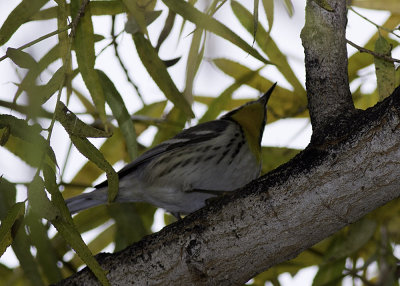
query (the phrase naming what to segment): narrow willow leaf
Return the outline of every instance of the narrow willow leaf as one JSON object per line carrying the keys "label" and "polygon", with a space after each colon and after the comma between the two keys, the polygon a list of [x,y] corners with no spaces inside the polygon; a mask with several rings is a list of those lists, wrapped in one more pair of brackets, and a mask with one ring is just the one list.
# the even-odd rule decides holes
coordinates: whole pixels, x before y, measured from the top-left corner
{"label": "narrow willow leaf", "polygon": [[184,93],[185,97],[191,102],[193,101],[193,88],[194,80],[203,57],[203,55],[199,54],[199,50],[201,42],[203,31],[202,29],[196,29],[193,34],[192,39],[191,45],[189,51],[186,68],[186,83]]}
{"label": "narrow willow leaf", "polygon": [[116,204],[110,205],[108,209],[111,217],[115,220],[116,227],[115,240],[115,251],[119,251],[123,249],[144,237],[145,235],[149,234],[144,225],[139,212],[138,212],[135,204],[131,203],[127,204],[126,203],[122,204]]}
{"label": "narrow willow leaf", "polygon": [[[103,124],[106,124],[105,101],[104,96],[100,81],[97,73],[94,69],[95,60],[94,37],[93,26],[91,17],[90,6],[87,6],[84,16],[80,20],[76,30],[74,41],[76,56],[80,72],[87,88],[89,91]],[[83,0],[71,0],[71,12],[74,18],[75,18],[79,10]]]}
{"label": "narrow willow leaf", "polygon": [[107,278],[105,273],[97,261],[93,256],[91,252],[85,243],[77,230],[64,220],[60,216],[51,222],[66,241],[67,241],[76,252],[80,258],[84,261],[102,285],[111,285]]}
{"label": "narrow willow leaf", "polygon": [[10,136],[10,129],[7,125],[5,128],[1,129],[0,130],[0,146],[4,146],[7,142]]}
{"label": "narrow willow leaf", "polygon": [[[269,123],[278,119],[281,117],[309,117],[306,108],[307,104],[303,98],[298,96],[293,92],[281,87],[277,86],[274,91],[274,94],[269,101],[269,108],[274,111],[269,114],[268,119]],[[228,59],[219,58],[213,60],[214,64],[225,73],[237,80],[252,71],[252,70],[245,66]],[[260,75],[256,75],[245,84],[258,90],[263,93],[270,88],[270,86],[274,83]]]}
{"label": "narrow willow leaf", "polygon": [[32,152],[36,152],[38,153],[45,152],[49,159],[57,166],[56,158],[54,153],[48,142],[40,135],[41,127],[38,125],[28,125],[26,121],[22,120],[10,115],[0,114],[0,129],[1,129],[6,127],[10,129],[10,134],[23,140],[26,141],[35,146],[35,151],[32,150]]}
{"label": "narrow willow leaf", "polygon": [[150,42],[140,33],[135,33],[133,37],[137,51],[142,62],[145,67],[150,75],[159,87],[164,93],[167,98],[173,102],[176,106],[184,111],[187,116],[194,117],[194,115],[189,104],[182,95],[171,78],[164,64],[160,59],[156,51],[152,46]]}
{"label": "narrow willow leaf", "polygon": [[258,18],[259,10],[258,12],[259,6],[259,0],[254,0],[254,5],[253,3],[254,8],[253,13],[253,43],[255,42],[257,31],[259,20],[258,22]]}
{"label": "narrow willow leaf", "polygon": [[31,246],[29,239],[25,231],[25,225],[23,222],[18,228],[12,244],[12,248],[20,264],[26,278],[32,285],[39,286],[44,286],[45,284],[41,276],[38,266],[37,262],[30,252]]}
{"label": "narrow willow leaf", "polygon": [[48,0],[22,0],[19,4],[8,16],[6,20],[0,29],[0,46],[4,45],[11,37],[17,29],[29,19],[33,15],[37,13],[44,4],[48,2]]}
{"label": "narrow willow leaf", "polygon": [[25,212],[25,204],[24,202],[20,202],[13,205],[9,210],[6,216],[1,220],[0,231],[0,257],[2,256],[5,251],[11,244],[13,240],[12,234],[11,234],[13,226],[16,224],[17,220],[23,217]]}
{"label": "narrow willow leaf", "polygon": [[15,184],[12,183],[7,180],[3,177],[1,177],[0,182],[0,220],[1,222],[5,218],[8,213],[9,209],[15,204],[16,200],[16,189]]}
{"label": "narrow willow leaf", "polygon": [[176,16],[176,13],[170,10],[169,11],[167,18],[166,18],[164,26],[159,36],[156,47],[155,49],[158,51],[165,40],[170,34],[174,25],[175,20]]}
{"label": "narrow willow leaf", "polygon": [[[161,10],[153,11],[147,11],[142,9],[138,7],[138,10],[142,15],[136,15],[141,17],[143,15],[144,19],[143,18],[144,22],[143,24],[146,30],[143,30],[143,29],[139,24],[136,19],[136,18],[132,13],[132,16],[128,17],[128,20],[125,25],[125,31],[131,34],[133,34],[139,32],[143,33],[147,35],[147,26],[148,26],[153,22],[160,16],[162,12]],[[126,2],[131,2],[133,1],[126,0]]]}
{"label": "narrow willow leaf", "polygon": [[233,92],[239,88],[244,84],[249,81],[255,76],[258,75],[259,70],[255,70],[257,71],[252,71],[244,75],[227,88],[216,98],[211,103],[208,108],[208,109],[203,116],[198,122],[201,123],[213,120],[224,110],[226,110],[226,105],[231,99]]}
{"label": "narrow willow leaf", "polygon": [[301,150],[289,148],[281,147],[262,147],[262,169],[261,173],[264,174],[270,171],[287,162],[300,152]]}
{"label": "narrow willow leaf", "polygon": [[27,53],[17,49],[12,48],[8,48],[6,54],[15,64],[21,68],[30,69],[37,69],[38,64],[31,55]]}
{"label": "narrow willow leaf", "polygon": [[208,15],[201,12],[191,5],[182,0],[163,0],[164,3],[172,10],[183,17],[183,18],[192,22],[197,25],[198,28],[202,28],[207,30],[229,41],[246,52],[267,65],[272,63],[262,56],[258,51],[253,48],[248,44],[241,38],[226,26],[212,17]]}
{"label": "narrow willow leaf", "polygon": [[319,269],[313,280],[312,286],[319,286],[336,285],[340,285],[342,280],[344,276],[342,274],[345,268],[345,265],[346,259],[340,259],[342,260],[337,260],[319,266]]}
{"label": "narrow willow leaf", "polygon": [[55,248],[52,245],[47,233],[48,229],[44,226],[39,216],[35,215],[31,210],[26,217],[26,223],[29,228],[30,232],[30,239],[32,243],[35,247],[37,251],[36,258],[42,270],[44,275],[47,279],[47,282],[52,284],[60,281],[63,277],[61,273],[60,269],[57,265],[58,259]]}
{"label": "narrow willow leaf", "polygon": [[56,118],[63,126],[68,133],[80,137],[91,137],[96,138],[111,137],[112,133],[101,130],[86,124],[82,121],[72,112],[60,101],[57,103],[56,112]]}
{"label": "narrow willow leaf", "polygon": [[[104,230],[100,233],[87,245],[89,249],[92,253],[97,253],[99,252],[109,245],[114,242],[114,239],[116,231],[116,227],[115,223]],[[76,255],[68,262],[76,268],[80,267],[84,262],[82,261],[78,255]]]}
{"label": "narrow willow leaf", "polygon": [[294,12],[294,8],[291,0],[283,0],[285,5],[285,7],[290,17],[292,17]]}
{"label": "narrow willow leaf", "polygon": [[31,211],[35,214],[41,218],[44,218],[50,221],[55,219],[60,214],[57,208],[51,203],[46,194],[43,179],[39,175],[35,175],[33,181],[29,184],[28,191],[28,200],[31,207]]}
{"label": "narrow willow leaf", "polygon": [[263,2],[264,9],[268,22],[269,30],[268,28],[268,33],[270,33],[272,29],[274,21],[274,0],[262,0]]}
{"label": "narrow willow leaf", "polygon": [[[120,1],[94,1],[87,4],[90,6],[91,12],[93,16],[106,15],[115,15],[127,12],[126,6]],[[30,20],[47,20],[52,19],[57,17],[57,7],[49,7],[51,8],[44,9],[38,12],[31,17]],[[68,12],[70,8],[70,5],[69,4],[65,5]]]}
{"label": "narrow willow leaf", "polygon": [[107,161],[104,157],[102,153],[98,150],[85,138],[81,138],[71,134],[70,135],[71,140],[77,149],[86,157],[91,161],[96,164],[99,168],[105,171],[107,176],[108,182],[108,201],[113,202],[118,192],[118,176],[113,168]]}
{"label": "narrow willow leaf", "polygon": [[107,76],[103,71],[97,70],[103,89],[106,101],[110,107],[112,111],[114,116],[117,120],[118,124],[125,139],[128,152],[131,161],[138,156],[135,128],[121,96],[113,83]]}
{"label": "narrow willow leaf", "polygon": [[[257,34],[255,38],[257,43],[263,51],[267,54],[269,58],[274,59],[274,64],[275,62],[277,68],[287,80],[293,87],[295,91],[294,95],[301,98],[306,102],[306,95],[305,90],[303,86],[293,71],[287,60],[286,54],[285,56],[276,44],[266,31],[263,26],[259,24],[258,30]],[[236,1],[231,1],[231,7],[235,15],[243,26],[251,34],[254,30],[253,16],[246,8]]]}
{"label": "narrow willow leaf", "polygon": [[357,6],[363,8],[375,10],[382,10],[389,11],[393,14],[400,14],[400,9],[399,2],[396,0],[383,0],[379,1],[369,0],[353,0],[350,5]]}
{"label": "narrow willow leaf", "polygon": [[148,36],[146,20],[145,21],[144,9],[143,9],[138,5],[137,0],[122,0],[126,7],[129,12],[128,17],[128,21],[125,27],[126,32],[133,34],[137,32],[139,32],[147,35]]}
{"label": "narrow willow leaf", "polygon": [[[374,59],[375,67],[375,71],[377,79],[378,91],[380,99],[381,100],[391,95],[395,87],[395,81],[396,83],[395,74],[395,67],[393,62],[390,62],[380,58],[376,57]],[[384,37],[380,36],[377,40],[375,44],[375,52],[379,54],[391,57],[391,51],[392,47],[386,40]]]}
{"label": "narrow willow leaf", "polygon": [[331,6],[327,0],[313,0],[313,2],[314,2],[319,6],[329,12],[333,12],[334,10]]}

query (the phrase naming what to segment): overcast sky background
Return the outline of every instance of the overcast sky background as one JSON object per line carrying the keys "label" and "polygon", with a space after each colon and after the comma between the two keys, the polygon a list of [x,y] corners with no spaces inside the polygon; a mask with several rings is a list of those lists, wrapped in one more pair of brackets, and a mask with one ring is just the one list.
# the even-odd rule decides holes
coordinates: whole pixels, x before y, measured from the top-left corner
{"label": "overcast sky background", "polygon": [[[289,63],[300,80],[305,85],[304,53],[300,38],[300,33],[304,23],[305,0],[293,1],[295,14],[290,18],[281,1],[275,1],[275,10],[274,25],[271,35],[284,54],[288,56]],[[303,149],[308,144],[312,130],[307,119],[286,119],[267,125],[262,143],[265,146],[279,146]],[[139,61],[130,35],[124,34],[119,39],[119,49],[131,75],[139,86],[146,103],[162,100],[165,97],[149,76],[143,67],[137,64]],[[178,45],[178,35],[180,26],[178,23],[173,30],[173,36],[161,47],[160,56],[163,60],[183,56],[179,62],[168,70],[180,90],[185,86],[186,53],[191,42],[190,32],[194,29],[190,23],[186,25],[183,35]],[[129,112],[133,113],[142,106],[133,88],[125,79],[125,75],[115,59],[113,50],[110,46],[96,59],[96,67],[104,71],[114,83],[125,101]],[[228,77],[206,60],[201,66],[194,87],[194,95],[217,95],[234,81]],[[239,49],[231,45],[224,40],[209,33],[205,56],[207,58],[225,57],[258,69],[262,64]],[[29,182],[36,171],[27,165],[3,148],[0,148],[0,174],[12,182]],[[7,47],[18,47],[56,29],[56,21],[50,20],[22,26],[8,43],[0,48],[0,56],[5,54]],[[21,69],[17,70],[12,62],[8,59],[0,62],[0,99],[11,101],[17,89],[13,82],[19,82],[24,73]],[[377,31],[375,27],[350,11],[347,34],[347,38],[361,46]],[[216,14],[217,18],[243,37],[248,43],[252,43],[253,39],[232,15],[229,0]],[[59,165],[63,166],[68,146],[65,142],[69,139],[62,127],[57,124],[52,136],[52,146],[56,154]],[[292,279],[287,273],[279,278],[282,285],[311,285],[316,268],[312,267],[302,271]],[[75,150],[67,167],[64,180],[69,181],[87,160]],[[156,9],[163,10],[162,14],[149,28],[149,33],[152,43],[155,43],[167,16],[167,11],[162,3],[158,3]],[[57,38],[53,37],[25,50],[33,55],[37,61],[56,43]],[[102,34],[108,39],[111,25],[110,16],[93,17],[95,33]],[[272,65],[261,70],[262,75],[284,87],[291,87]],[[0,26],[9,14],[18,4],[19,0],[0,1]],[[354,8],[376,23],[381,24],[388,18],[389,13]],[[375,88],[376,82],[373,66],[364,70],[366,76],[362,89],[369,92]],[[259,92],[249,87],[243,86],[234,93],[234,97],[258,97]],[[137,139],[145,145],[149,145],[156,130],[153,126]],[[12,266],[18,263],[10,249],[0,258],[0,262]],[[48,70],[40,76],[44,84],[62,63],[58,61],[50,66]],[[72,98],[69,107],[74,113],[82,112],[79,102]],[[117,20],[117,32],[124,29],[125,15],[118,15]],[[197,119],[207,108],[200,104],[195,104],[194,109]],[[18,201],[27,197],[25,187],[19,187]],[[260,23],[267,27],[266,21],[262,6],[260,4]],[[108,44],[107,39],[95,45],[97,53]],[[55,95],[46,105],[47,110],[54,111]],[[0,113],[21,116],[16,112],[0,107]],[[88,94],[80,77],[75,80],[80,86],[79,90]],[[90,140],[97,146],[101,146],[103,139]],[[90,241],[94,233],[84,235],[85,241]],[[22,95],[17,103],[27,103],[26,98]],[[158,224],[154,226],[154,230],[161,229],[162,223],[158,220]],[[353,48],[348,46],[349,56],[357,51]],[[162,218],[162,211],[157,211],[156,217]],[[124,164],[120,162],[115,165],[117,170]],[[180,24],[181,18],[176,17]],[[191,124],[196,124],[194,119]],[[112,247],[107,251],[112,251]]]}

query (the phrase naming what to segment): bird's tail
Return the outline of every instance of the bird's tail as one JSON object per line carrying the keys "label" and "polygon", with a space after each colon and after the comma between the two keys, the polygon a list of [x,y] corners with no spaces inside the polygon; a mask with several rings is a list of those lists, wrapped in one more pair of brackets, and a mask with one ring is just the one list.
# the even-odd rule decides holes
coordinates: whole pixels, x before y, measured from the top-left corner
{"label": "bird's tail", "polygon": [[100,188],[102,189],[97,189],[89,193],[85,193],[65,200],[66,204],[68,208],[71,213],[76,213],[86,209],[107,203],[107,188]]}

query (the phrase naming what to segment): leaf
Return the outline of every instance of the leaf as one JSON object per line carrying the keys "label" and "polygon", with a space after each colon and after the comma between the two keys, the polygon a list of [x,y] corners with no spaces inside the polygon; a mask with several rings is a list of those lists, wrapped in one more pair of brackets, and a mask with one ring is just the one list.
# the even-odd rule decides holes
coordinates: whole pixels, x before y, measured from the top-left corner
{"label": "leaf", "polygon": [[[306,94],[304,88],[288,63],[286,55],[282,53],[280,49],[269,35],[261,24],[258,24],[257,35],[256,33],[255,39],[257,43],[263,51],[267,54],[269,58],[274,59],[274,63],[276,64],[276,67],[286,79],[293,87],[295,92],[295,96],[300,98],[306,103]],[[231,7],[235,15],[243,26],[251,35],[254,30],[254,23],[253,16],[246,8],[236,1],[231,1]]]}
{"label": "leaf", "polygon": [[258,19],[258,18],[259,0],[254,0],[253,4],[254,8],[253,17],[253,43],[255,42],[257,31],[258,25],[259,24]]}
{"label": "leaf", "polygon": [[41,218],[44,218],[50,221],[55,219],[60,214],[58,210],[50,201],[46,195],[43,179],[37,174],[36,174],[33,180],[28,187],[28,200],[31,207],[31,211],[35,214]]}
{"label": "leaf", "polygon": [[165,39],[168,37],[173,28],[176,16],[176,13],[170,10],[169,11],[167,18],[166,18],[164,26],[159,36],[155,50],[156,49],[158,52],[160,48]]}
{"label": "leaf", "polygon": [[112,166],[107,162],[102,153],[98,150],[85,138],[81,138],[71,134],[70,135],[71,140],[75,146],[80,152],[83,155],[98,166],[101,169],[105,171],[107,176],[108,182],[108,202],[113,202],[118,192],[118,176]]}
{"label": "leaf", "polygon": [[363,8],[375,10],[382,10],[389,11],[394,14],[400,14],[400,8],[399,4],[397,0],[382,0],[378,1],[372,0],[353,0],[350,5],[357,6]]}
{"label": "leaf", "polygon": [[232,31],[226,26],[212,17],[208,15],[201,12],[191,5],[181,0],[163,0],[164,3],[173,11],[180,15],[185,19],[190,21],[197,25],[198,28],[206,29],[215,34],[229,41],[246,52],[267,65],[272,63],[266,59],[256,50],[249,45],[245,41]]}
{"label": "leaf", "polygon": [[[380,99],[381,100],[391,95],[395,87],[395,81],[396,83],[395,74],[395,68],[394,63],[385,60],[374,56],[375,70],[377,79],[378,91]],[[377,40],[375,44],[375,52],[382,55],[391,56],[391,51],[392,47],[386,40],[384,37],[380,36]]]}
{"label": "leaf", "polygon": [[255,70],[243,75],[242,77],[237,80],[227,88],[216,98],[212,101],[207,110],[203,116],[198,122],[201,123],[213,120],[224,110],[226,110],[226,105],[231,99],[233,92],[239,88],[244,84],[249,81],[255,76],[258,75],[259,70]]}
{"label": "leaf", "polygon": [[283,0],[285,5],[285,7],[287,11],[289,16],[292,17],[294,13],[294,10],[293,5],[291,0]]}
{"label": "leaf", "polygon": [[[84,82],[89,91],[103,124],[106,124],[105,101],[104,96],[100,81],[97,73],[94,69],[95,59],[94,40],[93,23],[92,25],[90,7],[87,7],[84,15],[80,20],[76,30],[74,41],[76,56],[80,72]],[[71,12],[74,18],[77,16],[82,0],[71,0]]]}
{"label": "leaf", "polygon": [[[88,4],[90,7],[91,13],[93,16],[98,15],[115,15],[127,12],[125,5],[119,1],[93,1]],[[38,12],[29,19],[33,21],[38,20],[47,20],[52,19],[57,17],[57,7],[49,7],[51,8],[44,9]],[[69,11],[70,10],[70,6],[68,3],[65,8]]]}
{"label": "leaf", "polygon": [[29,69],[33,69],[33,70],[37,69],[38,64],[37,63],[31,55],[27,53],[17,49],[12,48],[8,48],[6,54],[15,64],[21,68]]}
{"label": "leaf", "polygon": [[[282,117],[308,117],[306,98],[298,95],[293,92],[278,86],[274,89],[274,92],[269,101],[268,104],[270,111],[268,115],[268,123],[272,122]],[[245,66],[228,59],[219,58],[213,60],[214,64],[226,74],[238,80],[246,74],[248,74],[253,71]],[[256,75],[246,82],[247,85],[256,89],[264,93],[274,83],[260,75]]]}
{"label": "leaf", "polygon": [[[49,159],[57,166],[56,158],[54,153],[48,142],[40,135],[41,127],[38,125],[28,125],[26,121],[22,120],[10,115],[0,114],[0,129],[7,127],[10,131],[11,135],[19,138],[35,146],[35,151],[32,150],[32,152],[37,152],[37,154],[45,153]],[[9,142],[6,145],[7,148]]]}
{"label": "leaf", "polygon": [[340,260],[339,260],[329,263],[321,265],[315,277],[314,277],[312,286],[328,286],[339,285],[341,284],[339,282],[343,279],[344,275],[342,273],[345,267],[345,265],[346,259],[344,258]]}
{"label": "leaf", "polygon": [[6,217],[1,220],[0,231],[0,257],[2,256],[5,251],[11,244],[13,240],[12,233],[12,229],[18,220],[24,216],[25,208],[25,204],[24,202],[20,202],[15,204],[9,209],[9,210],[6,216]]}
{"label": "leaf", "polygon": [[280,147],[262,147],[262,169],[261,173],[264,174],[270,171],[287,162],[300,152],[302,150]]}
{"label": "leaf", "polygon": [[78,231],[68,223],[60,217],[57,217],[52,223],[65,240],[66,240],[90,269],[102,285],[111,285],[107,278],[105,273],[97,261],[93,256],[91,252],[87,246],[82,239]]}
{"label": "leaf", "polygon": [[49,1],[47,0],[24,0],[19,3],[19,5],[10,13],[0,29],[0,46],[4,45],[11,37],[17,29],[29,19],[33,15],[40,10],[43,5]]}
{"label": "leaf", "polygon": [[274,20],[274,0],[263,0],[263,4],[265,13],[267,17],[269,29],[268,30],[268,35],[272,29]]}
{"label": "leaf", "polygon": [[56,113],[56,118],[63,126],[68,133],[80,137],[91,137],[96,138],[111,137],[112,133],[101,130],[86,124],[82,121],[72,112],[65,106],[63,102],[59,101],[57,105],[55,113]]}
{"label": "leaf", "polygon": [[96,70],[100,78],[105,97],[107,103],[110,107],[112,111],[114,116],[117,120],[119,126],[126,142],[126,146],[131,161],[138,156],[138,150],[136,139],[136,134],[134,126],[130,116],[128,112],[121,96],[113,83],[107,76],[105,73],[99,70]]}
{"label": "leaf", "polygon": [[30,234],[29,238],[33,246],[35,246],[37,250],[36,259],[49,283],[53,284],[61,280],[63,277],[59,268],[57,265],[58,259],[55,248],[52,245],[47,233],[47,228],[43,224],[38,216],[31,211],[28,214],[26,218],[26,223],[29,228]]}
{"label": "leaf", "polygon": [[189,104],[182,95],[177,88],[166,69],[165,65],[160,59],[157,53],[149,41],[145,39],[144,35],[140,33],[137,33],[132,36],[138,53],[141,60],[150,75],[159,87],[164,93],[166,97],[174,103],[178,108],[183,110],[187,116],[194,117],[194,115]]}
{"label": "leaf", "polygon": [[317,5],[329,12],[333,12],[334,10],[330,5],[328,1],[326,0],[313,0]]}
{"label": "leaf", "polygon": [[[162,12],[161,10],[155,11],[148,11],[144,10],[136,5],[135,1],[127,0],[123,0],[124,4],[128,7],[130,14],[127,21],[125,25],[125,30],[127,33],[134,34],[140,32],[148,36],[147,30],[147,26],[153,22],[160,16]],[[138,19],[140,19],[140,23],[139,25]]]}

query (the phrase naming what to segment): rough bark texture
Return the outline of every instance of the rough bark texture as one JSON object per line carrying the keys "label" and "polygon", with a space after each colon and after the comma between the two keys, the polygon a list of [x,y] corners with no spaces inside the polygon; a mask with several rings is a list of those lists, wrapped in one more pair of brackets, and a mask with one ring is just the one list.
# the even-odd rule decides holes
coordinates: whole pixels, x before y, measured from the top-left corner
{"label": "rough bark texture", "polygon": [[308,106],[313,129],[313,140],[321,140],[321,133],[327,134],[326,130],[338,128],[332,125],[333,122],[338,123],[338,119],[347,120],[355,111],[354,106],[349,88],[348,77],[346,38],[345,35],[347,20],[346,0],[332,0],[327,2],[329,2],[334,11],[330,12],[320,7],[313,1],[308,1],[306,8],[306,23],[302,31],[301,36],[305,52],[306,83],[308,102]]}
{"label": "rough bark texture", "polygon": [[[146,237],[139,242],[118,253],[112,254],[102,254],[97,257],[102,266],[108,271],[107,275],[113,285],[163,285],[167,280],[170,285],[241,285],[257,274],[276,264],[294,257],[301,252],[349,224],[356,221],[371,211],[400,196],[400,127],[400,87],[392,96],[373,108],[352,117],[336,141],[327,142],[323,145],[310,146],[288,163],[233,194],[219,199],[208,206],[190,215],[181,221],[168,226],[158,233]],[[92,285],[97,283],[90,271],[86,269],[61,282],[60,285]]]}

